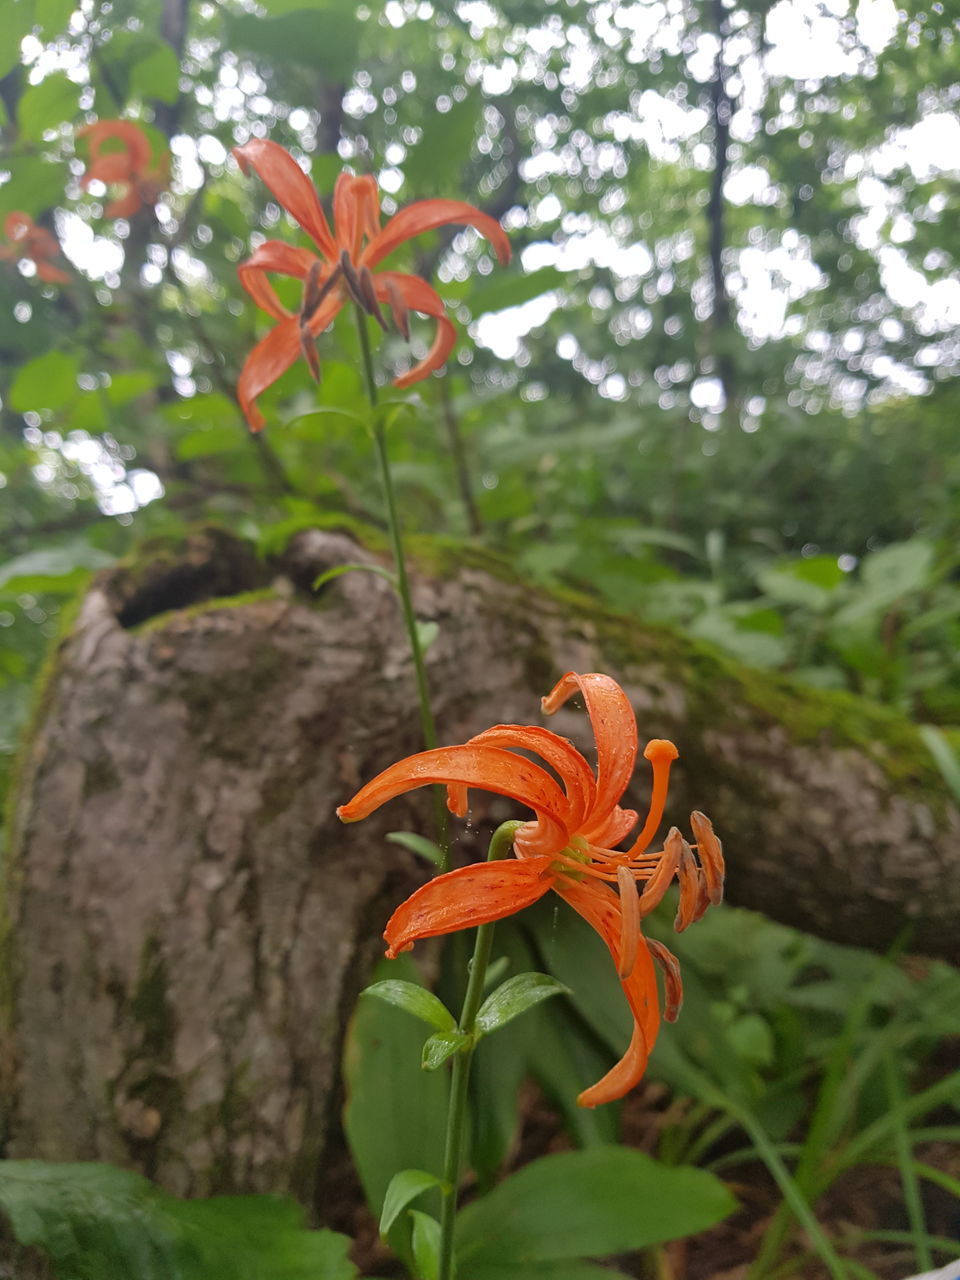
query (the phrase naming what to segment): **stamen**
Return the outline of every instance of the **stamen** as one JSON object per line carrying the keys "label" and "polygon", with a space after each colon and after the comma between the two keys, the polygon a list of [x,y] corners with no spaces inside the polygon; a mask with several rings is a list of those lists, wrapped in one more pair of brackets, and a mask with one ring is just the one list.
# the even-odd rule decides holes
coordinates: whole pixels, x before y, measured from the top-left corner
{"label": "stamen", "polygon": [[341,251],[339,263],[347,289],[351,297],[365,312],[367,308],[366,300],[363,295],[360,278],[350,259],[349,252],[345,249]]}
{"label": "stamen", "polygon": [[641,853],[651,841],[662,821],[668,788],[670,767],[679,754],[675,745],[667,740],[650,740],[644,751],[644,757],[650,761],[653,769],[653,784],[649,811],[643,827],[629,850],[631,856]]}
{"label": "stamen", "polygon": [[700,889],[701,881],[699,868],[690,845],[681,837],[681,853],[678,874],[680,889],[679,905],[674,924],[675,931],[682,932],[694,921],[700,898]]}
{"label": "stamen", "polygon": [[624,981],[630,977],[636,964],[640,935],[640,916],[639,901],[636,885],[630,871],[624,867],[619,867],[617,878],[621,908],[621,924],[618,975]]}
{"label": "stamen", "polygon": [[683,840],[678,828],[672,827],[664,843],[664,848],[659,864],[647,883],[639,903],[641,916],[646,916],[659,904],[677,871],[681,861]]}
{"label": "stamen", "polygon": [[315,339],[307,323],[302,322],[299,329],[300,347],[315,382],[319,383],[321,379],[321,369]]}
{"label": "stamen", "polygon": [[679,1014],[683,1000],[683,988],[679,962],[668,948],[658,941],[647,938],[647,945],[653,958],[660,967],[664,977],[664,985],[665,1005],[663,1015],[666,1021],[675,1022]]}
{"label": "stamen", "polygon": [[379,302],[376,296],[372,273],[368,267],[362,266],[358,276],[360,289],[364,299],[365,308],[376,321],[384,332],[388,332],[388,326]]}
{"label": "stamen", "polygon": [[723,893],[725,869],[721,843],[715,832],[709,819],[702,812],[694,811],[691,815],[691,826],[697,839],[699,859],[703,872],[710,905],[718,905],[722,899]]}

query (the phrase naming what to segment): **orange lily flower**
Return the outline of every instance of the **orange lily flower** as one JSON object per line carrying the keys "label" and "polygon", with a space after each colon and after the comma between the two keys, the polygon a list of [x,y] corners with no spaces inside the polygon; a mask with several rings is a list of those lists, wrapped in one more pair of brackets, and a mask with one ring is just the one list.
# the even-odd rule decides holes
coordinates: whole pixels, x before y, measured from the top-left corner
{"label": "orange lily flower", "polygon": [[[382,225],[376,179],[342,172],[334,186],[332,231],[314,185],[286,149],[268,140],[254,139],[232,151],[245,174],[253,168],[279,202],[311,238],[321,255],[274,240],[263,243],[238,269],[241,283],[259,307],[279,322],[248,356],[238,382],[238,399],[252,431],[260,431],[265,421],[254,400],[303,354],[315,378],[319,380],[319,364],[314,343],[349,299],[387,328],[382,306],[386,306],[395,328],[408,339],[410,310],[438,320],[436,336],[427,357],[395,380],[394,386],[405,387],[424,378],[444,364],[456,342],[456,331],[439,296],[426,281],[410,274],[373,270],[399,245],[427,231],[452,223],[474,226],[491,242],[502,264],[509,262],[511,248],[498,221],[467,203],[439,198],[412,203]],[[282,305],[267,277],[269,272],[287,275],[305,282],[301,304],[296,314]]]}
{"label": "orange lily flower", "polygon": [[[633,772],[638,746],[636,722],[629,700],[614,679],[604,675],[567,673],[541,703],[550,715],[577,692],[583,696],[597,746],[597,774],[568,740],[537,726],[497,725],[462,745],[426,751],[397,762],[367,784],[336,813],[345,823],[361,819],[395,796],[428,784],[446,784],[451,811],[466,816],[468,787],[474,786],[513,798],[533,810],[537,818],[518,827],[514,841],[515,860],[472,864],[437,877],[415,892],[393,913],[384,933],[391,959],[418,940],[502,919],[539,900],[549,889],[555,891],[599,933],[611,955],[635,1022],[632,1037],[625,1055],[602,1079],[579,1095],[578,1104],[588,1108],[622,1097],[640,1081],[659,1030],[660,1014],[654,961],[663,969],[667,1021],[675,1020],[683,997],[678,961],[665,946],[642,936],[641,920],[657,905],[675,876],[681,885],[675,928],[682,931],[722,898],[724,868],[721,845],[707,817],[696,811],[690,818],[697,845],[691,845],[672,827],[660,851],[646,851],[662,819],[671,764],[678,754],[672,742],[651,740],[643,751],[653,770],[652,796],[645,823],[626,850],[615,850],[636,824],[638,815],[618,804]],[[513,753],[520,749],[539,756],[561,781],[527,758]]]}
{"label": "orange lily flower", "polygon": [[0,260],[15,261],[26,258],[34,262],[39,280],[50,283],[69,283],[72,278],[69,273],[53,265],[51,260],[57,258],[61,251],[56,236],[46,228],[37,225],[29,214],[21,211],[14,211],[8,214],[4,222],[4,232],[8,243],[0,248]]}
{"label": "orange lily flower", "polygon": [[[152,148],[149,140],[141,128],[129,120],[102,120],[78,130],[77,136],[89,139],[90,164],[81,181],[84,188],[94,181],[123,189],[120,195],[105,207],[105,216],[112,218],[130,218],[145,205],[155,206],[169,179],[169,157],[165,156],[156,167],[152,167]],[[120,149],[103,152],[104,142],[116,141],[122,144]]]}

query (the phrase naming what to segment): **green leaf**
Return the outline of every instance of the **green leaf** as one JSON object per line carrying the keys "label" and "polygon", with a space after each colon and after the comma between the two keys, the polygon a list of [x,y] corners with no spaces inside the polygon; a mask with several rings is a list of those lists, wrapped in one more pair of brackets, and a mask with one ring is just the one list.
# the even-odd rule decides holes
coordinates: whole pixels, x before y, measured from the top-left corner
{"label": "green leaf", "polygon": [[170,104],[175,103],[179,96],[180,65],[171,45],[161,41],[156,43],[145,56],[137,59],[130,68],[128,90],[131,94],[146,100],[157,100]]}
{"label": "green leaf", "polygon": [[425,1191],[431,1188],[442,1188],[445,1184],[436,1176],[422,1170],[414,1169],[406,1169],[396,1174],[391,1180],[385,1196],[379,1226],[380,1234],[385,1236],[398,1216],[408,1205]]}
{"label": "green leaf", "polygon": [[393,979],[378,982],[368,987],[361,994],[365,996],[373,996],[404,1010],[441,1032],[452,1031],[456,1025],[455,1019],[443,1003],[431,992],[419,985],[410,982]]}
{"label": "green leaf", "polygon": [[314,591],[318,590],[329,582],[347,573],[355,571],[364,571],[372,573],[385,579],[396,591],[398,587],[398,581],[396,575],[391,571],[380,565],[365,563],[349,563],[335,566],[317,576],[314,580],[312,586]]}
{"label": "green leaf", "polygon": [[562,1261],[555,1263],[532,1264],[528,1263],[512,1264],[499,1262],[492,1264],[471,1264],[467,1270],[460,1273],[461,1280],[618,1280],[627,1280],[626,1273],[614,1269],[580,1261]]}
{"label": "green leaf", "polygon": [[406,188],[412,196],[420,197],[449,191],[469,158],[478,122],[478,104],[476,95],[470,93],[461,101],[453,104],[446,113],[432,112],[427,115],[419,141],[409,150],[402,164]]}
{"label": "green leaf", "polygon": [[472,1267],[500,1263],[548,1262],[585,1257],[600,1258],[645,1248],[654,1244],[703,1231],[727,1217],[736,1207],[735,1199],[716,1177],[700,1169],[667,1167],[638,1151],[605,1145],[588,1150],[549,1156],[531,1163],[459,1213],[456,1244],[460,1280],[470,1280]]}
{"label": "green leaf", "polygon": [[439,1255],[441,1231],[439,1222],[434,1217],[417,1210],[410,1210],[410,1216],[413,1222],[412,1247],[415,1267],[419,1280],[436,1280],[439,1272]]}
{"label": "green leaf", "polygon": [[486,998],[477,1016],[476,1024],[479,1034],[487,1034],[501,1027],[530,1008],[553,995],[569,992],[569,988],[548,975],[528,971],[511,977]]}
{"label": "green leaf", "polygon": [[45,38],[49,40],[63,32],[66,28],[72,13],[80,6],[75,0],[36,0],[35,17],[37,24],[42,28]]}
{"label": "green leaf", "polygon": [[26,155],[18,158],[9,181],[0,186],[0,218],[13,211],[24,211],[36,219],[47,209],[55,207],[63,201],[64,188],[70,177],[67,166],[42,157]]}
{"label": "green leaf", "polygon": [[20,62],[21,51],[20,46],[22,40],[32,29],[35,19],[35,9],[34,0],[11,0],[4,10],[4,38],[0,45],[0,77],[4,76]]}
{"label": "green leaf", "polygon": [[360,25],[354,13],[338,8],[308,7],[302,4],[297,9],[267,18],[241,13],[225,13],[226,43],[228,47],[248,50],[267,59],[308,66],[340,83],[346,81],[356,60],[360,31]]}
{"label": "green leaf", "polygon": [[38,1161],[0,1161],[0,1205],[20,1245],[40,1247],[55,1265],[59,1280],[110,1280],[121,1275],[143,1280],[205,1280],[215,1275],[236,1280],[257,1280],[267,1274],[274,1280],[350,1280],[358,1274],[347,1256],[350,1240],[330,1231],[305,1231],[300,1207],[285,1198],[266,1196],[221,1197],[208,1200],[180,1201],[159,1191],[141,1176],[103,1164],[48,1164]]}
{"label": "green leaf", "polygon": [[214,426],[198,429],[179,437],[175,442],[174,451],[177,458],[183,461],[188,461],[227,454],[247,447],[242,430],[236,424]]}
{"label": "green leaf", "polygon": [[52,546],[25,553],[0,565],[0,586],[7,595],[15,594],[71,591],[83,582],[89,572],[114,563],[114,557],[82,541],[77,541],[64,546]]}
{"label": "green leaf", "polygon": [[45,131],[58,129],[63,122],[72,122],[78,111],[80,87],[62,73],[49,74],[41,83],[26,88],[16,108],[21,137],[25,140],[39,142]]}
{"label": "green leaf", "polygon": [[[375,1213],[379,1213],[389,1184],[397,1169],[442,1170],[444,1137],[436,1116],[446,1114],[449,1089],[448,1072],[433,1073],[421,1071],[422,1028],[406,1012],[382,1000],[361,1000],[347,1033],[344,1058],[344,1075],[347,1093],[344,1124],[351,1152],[368,1200]],[[404,955],[393,961],[382,961],[375,971],[375,979],[398,976],[410,982],[419,977],[412,958]]]}
{"label": "green leaf", "polygon": [[443,851],[436,843],[416,833],[398,832],[387,833],[386,840],[401,847],[405,848],[434,865],[442,868],[444,859]]}
{"label": "green leaf", "polygon": [[551,291],[563,288],[568,278],[567,274],[554,267],[544,267],[525,275],[518,272],[500,272],[490,277],[478,277],[485,282],[467,296],[467,302],[474,316],[503,310],[520,305]]}
{"label": "green leaf", "polygon": [[942,731],[931,725],[920,725],[919,732],[931,755],[934,759],[945,781],[956,799],[960,802],[960,757],[953,749],[949,741]]}
{"label": "green leaf", "polygon": [[416,625],[417,633],[422,653],[426,653],[437,638],[439,634],[439,626],[434,620],[417,620]]}
{"label": "green leaf", "polygon": [[834,592],[848,577],[839,567],[835,557],[825,556],[816,556],[808,559],[799,559],[761,571],[757,576],[758,583],[763,591],[774,600],[783,604],[803,606],[814,609],[821,609],[831,602]]}
{"label": "green leaf", "polygon": [[421,1065],[424,1070],[430,1071],[435,1070],[456,1053],[464,1049],[470,1045],[472,1038],[456,1030],[446,1030],[437,1032],[429,1037],[424,1044],[421,1059]]}
{"label": "green leaf", "polygon": [[46,353],[30,361],[19,370],[10,388],[9,401],[11,408],[19,412],[62,409],[78,396],[77,376],[80,370],[80,357],[55,350]]}

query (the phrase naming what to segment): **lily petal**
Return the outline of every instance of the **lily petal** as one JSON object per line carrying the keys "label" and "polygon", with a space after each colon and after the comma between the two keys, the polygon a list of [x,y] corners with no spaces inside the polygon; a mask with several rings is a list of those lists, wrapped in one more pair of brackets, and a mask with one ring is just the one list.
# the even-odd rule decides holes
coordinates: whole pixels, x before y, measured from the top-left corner
{"label": "lily petal", "polygon": [[257,433],[265,424],[265,418],[255,404],[256,397],[281,377],[300,355],[299,321],[295,317],[283,320],[262,339],[249,354],[240,373],[237,389],[237,397],[251,430]]}
{"label": "lily petal", "polygon": [[[636,1085],[642,1076],[659,1030],[660,1017],[656,978],[652,959],[642,934],[638,939],[636,960],[629,976],[620,981],[635,1021],[635,1029],[626,1053],[619,1063],[598,1082],[578,1097],[578,1105],[590,1107],[621,1097]],[[621,945],[622,923],[619,899],[613,892],[595,882],[577,883],[559,876],[553,887],[602,937],[618,970],[622,968]]]}
{"label": "lily petal", "polygon": [[266,185],[281,206],[287,210],[314,241],[327,259],[336,261],[337,248],[314,185],[290,154],[281,146],[266,139],[253,139],[243,145],[233,149],[233,154],[245,174],[252,168]]}
{"label": "lily petal", "polygon": [[411,895],[391,916],[383,935],[388,943],[387,957],[394,958],[399,953],[410,949],[417,940],[503,919],[536,902],[553,886],[555,876],[551,871],[551,857],[544,856],[522,860],[498,861],[472,864],[435,878]]}
{"label": "lily petal", "polygon": [[379,195],[376,180],[372,175],[355,176],[344,172],[338,176],[334,189],[333,202],[334,224],[338,249],[347,249],[352,260],[364,265],[360,256],[363,236],[372,239],[380,232],[380,214]]}
{"label": "lily petal", "polygon": [[539,766],[498,747],[465,744],[423,752],[403,759],[384,771],[367,784],[346,804],[337,808],[337,814],[344,823],[363,819],[390,799],[428,784],[463,784],[510,797],[534,810],[539,822],[525,834],[524,850],[534,855],[560,852],[565,847],[569,833],[564,820],[567,810],[566,797],[551,776]]}
{"label": "lily petal", "polygon": [[273,288],[265,278],[264,272],[273,272],[304,280],[318,259],[309,251],[291,246],[280,241],[271,240],[258,247],[252,255],[238,266],[238,274],[241,284],[259,307],[275,319],[288,318],[292,313],[281,304]]}
{"label": "lily petal", "polygon": [[597,673],[579,674],[568,671],[541,702],[544,714],[552,714],[577,692],[582,693],[597,747],[597,789],[595,803],[582,833],[591,842],[600,843],[596,836],[604,831],[633,773],[638,743],[636,720],[631,704],[620,686],[608,676]]}
{"label": "lily petal", "polygon": [[592,805],[595,789],[593,775],[587,762],[570,741],[546,729],[536,726],[510,725],[496,725],[469,740],[471,744],[482,744],[530,751],[540,756],[559,776],[569,803],[566,824],[570,830],[578,830],[581,821]]}
{"label": "lily petal", "polygon": [[[78,130],[76,136],[86,138],[89,144],[91,163],[84,183],[91,177],[96,176],[100,180],[99,174],[93,175],[92,170],[112,158],[115,152],[101,157],[101,151],[104,143],[113,140],[121,142],[125,148],[124,159],[129,167],[128,173],[141,173],[148,168],[151,157],[151,144],[142,129],[132,121],[120,120],[100,120]],[[107,179],[114,182],[124,179]]]}
{"label": "lily petal", "polygon": [[82,187],[87,187],[92,181],[99,181],[106,186],[132,182],[136,176],[129,153],[125,150],[100,156],[90,164],[81,181]]}
{"label": "lily petal", "polygon": [[104,210],[105,216],[109,218],[131,218],[139,211],[143,204],[140,193],[136,186],[132,185],[129,191],[106,206]]}
{"label": "lily petal", "polygon": [[67,272],[52,265],[46,261],[40,260],[36,262],[37,268],[37,277],[41,280],[48,283],[70,283],[73,279]]}
{"label": "lily petal", "polygon": [[498,221],[475,207],[464,202],[442,199],[433,199],[416,202],[403,209],[391,218],[365,248],[358,265],[366,265],[373,268],[402,243],[423,233],[451,223],[472,226],[482,234],[493,246],[500,262],[505,265],[509,262],[511,254],[509,242]]}
{"label": "lily petal", "polygon": [[408,308],[437,319],[438,326],[433,345],[425,358],[410,370],[394,379],[394,385],[403,388],[423,379],[444,365],[456,342],[456,329],[446,315],[445,306],[436,291],[422,279],[408,274],[384,271],[373,276],[377,300],[389,304],[398,293]]}

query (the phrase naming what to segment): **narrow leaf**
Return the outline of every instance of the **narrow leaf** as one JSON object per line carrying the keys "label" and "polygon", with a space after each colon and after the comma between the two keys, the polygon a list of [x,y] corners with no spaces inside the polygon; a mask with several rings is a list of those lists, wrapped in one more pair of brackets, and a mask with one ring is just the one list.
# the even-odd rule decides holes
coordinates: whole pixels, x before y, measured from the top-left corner
{"label": "narrow leaf", "polygon": [[396,590],[398,586],[396,576],[390,571],[380,565],[361,563],[349,563],[336,566],[317,576],[313,583],[313,590],[317,590],[328,582],[349,572],[356,571],[365,571],[373,573],[385,579]]}
{"label": "narrow leaf", "polygon": [[434,842],[416,833],[404,832],[389,832],[386,836],[387,841],[405,848],[435,865],[441,868],[443,863],[443,853],[439,846]]}
{"label": "narrow leaf", "polygon": [[385,1236],[399,1215],[408,1205],[425,1191],[435,1187],[441,1188],[445,1185],[440,1178],[423,1170],[407,1169],[396,1174],[389,1184],[384,1200],[379,1227],[380,1234]]}
{"label": "narrow leaf", "polygon": [[450,1012],[433,993],[410,982],[392,979],[378,982],[367,988],[362,994],[366,996],[371,995],[405,1010],[442,1033],[454,1030],[456,1023]]}
{"label": "narrow leaf", "polygon": [[460,1051],[469,1044],[471,1038],[455,1030],[440,1031],[430,1036],[424,1044],[421,1062],[421,1066],[426,1070],[435,1070],[454,1054]]}
{"label": "narrow leaf", "polygon": [[528,1009],[553,995],[569,992],[569,988],[548,975],[529,971],[510,978],[488,996],[477,1015],[476,1025],[480,1034],[487,1034],[501,1027]]}
{"label": "narrow leaf", "polygon": [[439,1269],[440,1225],[434,1217],[417,1210],[411,1210],[410,1215],[413,1220],[412,1245],[415,1266],[419,1280],[437,1280]]}

